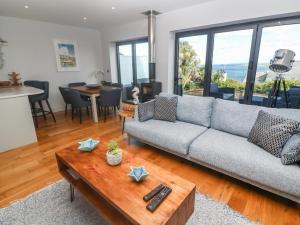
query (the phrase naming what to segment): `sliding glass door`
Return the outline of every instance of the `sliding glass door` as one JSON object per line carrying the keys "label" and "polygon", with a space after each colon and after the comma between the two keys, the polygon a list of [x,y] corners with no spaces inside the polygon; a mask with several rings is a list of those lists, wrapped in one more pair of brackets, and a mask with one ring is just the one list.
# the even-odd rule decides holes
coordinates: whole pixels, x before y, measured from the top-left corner
{"label": "sliding glass door", "polygon": [[131,41],[123,42],[119,42],[116,44],[117,50],[117,56],[118,78],[120,84],[127,85],[132,85],[130,84],[135,83],[145,82],[149,80],[148,59],[148,42],[147,38],[145,39],[140,39]]}
{"label": "sliding glass door", "polygon": [[213,52],[212,69],[210,89],[210,96],[221,98],[226,100],[239,101],[244,98],[245,90],[247,79],[250,56],[253,32],[253,29],[243,29],[245,30],[240,30],[225,32],[219,32],[214,34],[214,43]]}
{"label": "sliding glass door", "polygon": [[[292,70],[283,75],[287,87],[288,103],[288,107],[296,108],[300,108],[300,17],[273,20],[261,21],[244,24],[217,27],[201,30],[184,32],[176,34],[176,46],[174,84],[174,92],[178,94],[186,94],[211,96],[228,100],[237,101],[241,103],[268,106],[268,102],[272,99],[270,95],[273,84],[277,74],[269,70],[270,61],[273,57],[276,50],[281,49],[290,49],[296,53],[295,61]],[[279,93],[277,107],[285,107],[282,90]]]}
{"label": "sliding glass door", "polygon": [[132,50],[132,46],[129,44],[125,45],[122,45],[118,46],[119,69],[119,73],[120,83],[124,84],[125,85],[131,84],[133,81],[133,64],[132,55],[133,57]]}
{"label": "sliding glass door", "polygon": [[[269,69],[270,60],[272,59],[276,50],[281,49],[290,49],[296,53],[295,60],[292,69],[288,72],[283,74],[287,88],[289,108],[299,108],[300,100],[300,24],[283,24],[278,22],[261,27],[261,40],[255,77],[255,82],[252,99],[252,104],[267,106],[271,103],[269,101],[273,84],[276,79],[277,74]],[[286,103],[283,91],[283,86],[281,86],[281,90],[279,94],[279,98],[277,100],[277,107],[285,107]]]}
{"label": "sliding glass door", "polygon": [[193,35],[184,37],[180,37],[178,40],[179,53],[178,62],[178,75],[176,79],[178,81],[179,89],[182,89],[184,95],[198,95],[202,96],[203,94],[204,87],[205,67],[206,61],[207,35]]}

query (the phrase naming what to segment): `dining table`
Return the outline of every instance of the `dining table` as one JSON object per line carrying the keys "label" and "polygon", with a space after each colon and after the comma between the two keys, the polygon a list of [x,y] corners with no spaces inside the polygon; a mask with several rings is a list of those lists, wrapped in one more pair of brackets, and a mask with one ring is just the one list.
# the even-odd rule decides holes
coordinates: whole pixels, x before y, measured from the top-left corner
{"label": "dining table", "polygon": [[71,87],[71,89],[79,91],[81,95],[84,95],[90,97],[91,103],[92,113],[92,117],[94,122],[97,123],[98,121],[97,105],[96,98],[100,96],[100,91],[102,86],[91,87],[83,86],[79,86],[75,87]]}

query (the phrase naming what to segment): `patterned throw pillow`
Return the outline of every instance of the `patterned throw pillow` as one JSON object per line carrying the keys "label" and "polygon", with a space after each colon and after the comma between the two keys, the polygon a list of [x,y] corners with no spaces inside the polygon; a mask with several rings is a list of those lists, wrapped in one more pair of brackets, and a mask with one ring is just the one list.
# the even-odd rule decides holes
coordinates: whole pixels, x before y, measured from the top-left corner
{"label": "patterned throw pillow", "polygon": [[262,110],[258,112],[258,116],[254,125],[251,130],[249,136],[247,140],[261,147],[270,153],[276,156],[276,157],[280,157],[281,152],[284,145],[293,133],[297,130],[299,126],[299,122],[274,115],[268,113]]}
{"label": "patterned throw pillow", "polygon": [[155,101],[154,119],[167,121],[174,122],[176,121],[177,101],[177,96],[170,97],[156,96]]}
{"label": "patterned throw pillow", "polygon": [[154,115],[154,104],[155,100],[153,100],[143,103],[138,104],[138,117],[140,122],[142,122],[152,119]]}
{"label": "patterned throw pillow", "polygon": [[300,162],[300,134],[295,134],[290,138],[284,146],[282,151],[281,154],[281,160],[282,164],[287,165],[295,163]]}

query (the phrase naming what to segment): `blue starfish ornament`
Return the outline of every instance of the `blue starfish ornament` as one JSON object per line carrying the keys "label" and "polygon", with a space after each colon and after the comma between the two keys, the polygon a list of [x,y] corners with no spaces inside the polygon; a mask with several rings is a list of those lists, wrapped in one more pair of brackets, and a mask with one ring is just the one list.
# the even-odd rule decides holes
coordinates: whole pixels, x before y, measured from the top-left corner
{"label": "blue starfish ornament", "polygon": [[130,166],[131,172],[127,175],[130,177],[131,177],[137,182],[141,181],[144,178],[150,174],[146,171],[146,170],[144,166],[140,166],[136,167]]}
{"label": "blue starfish ornament", "polygon": [[84,141],[78,143],[80,144],[80,145],[78,149],[81,151],[92,151],[97,145],[100,141],[91,139],[91,138],[88,139]]}

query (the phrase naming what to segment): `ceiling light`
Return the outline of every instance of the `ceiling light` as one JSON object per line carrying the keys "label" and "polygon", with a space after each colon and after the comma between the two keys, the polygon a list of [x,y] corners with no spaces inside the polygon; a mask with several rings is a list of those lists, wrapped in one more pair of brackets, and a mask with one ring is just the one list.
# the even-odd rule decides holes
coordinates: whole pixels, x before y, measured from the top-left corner
{"label": "ceiling light", "polygon": [[114,10],[117,8],[114,6],[112,6],[111,9]]}
{"label": "ceiling light", "polygon": [[87,17],[83,17],[83,20],[87,20]]}
{"label": "ceiling light", "polygon": [[25,5],[24,8],[27,9],[30,7],[27,5]]}

